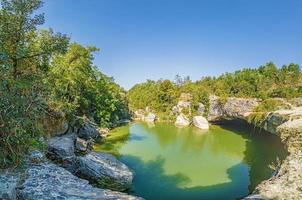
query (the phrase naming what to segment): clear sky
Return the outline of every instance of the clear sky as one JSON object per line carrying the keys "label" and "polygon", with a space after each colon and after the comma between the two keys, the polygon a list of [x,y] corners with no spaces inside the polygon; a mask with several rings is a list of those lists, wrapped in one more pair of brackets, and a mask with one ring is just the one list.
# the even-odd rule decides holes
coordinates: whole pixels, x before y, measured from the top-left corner
{"label": "clear sky", "polygon": [[95,63],[102,72],[115,78],[116,82],[127,89],[137,83],[150,79],[167,78],[173,80],[176,74],[183,76],[188,75],[195,80],[207,75],[218,75],[225,72],[231,72],[244,67],[254,67],[272,61],[278,65],[287,64],[291,62],[302,64],[302,0],[46,0],[42,9],[47,19],[44,27],[51,27],[56,31],[68,34],[73,40],[85,45],[95,45],[102,50],[95,55]]}

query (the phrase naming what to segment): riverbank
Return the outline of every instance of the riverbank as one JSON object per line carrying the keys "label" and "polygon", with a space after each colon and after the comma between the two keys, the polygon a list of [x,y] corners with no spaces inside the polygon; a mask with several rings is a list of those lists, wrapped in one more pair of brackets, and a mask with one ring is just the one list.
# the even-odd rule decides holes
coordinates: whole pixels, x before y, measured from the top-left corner
{"label": "riverbank", "polygon": [[92,147],[95,141],[101,138],[100,131],[93,123],[87,122],[79,129],[69,128],[63,129],[54,136],[44,141],[46,148],[45,152],[33,151],[25,158],[23,165],[16,169],[0,173],[0,199],[9,200],[42,200],[64,199],[73,200],[89,200],[106,199],[137,200],[141,200],[142,198],[129,195],[126,192],[131,186],[134,174],[126,165],[119,161],[111,154],[93,152]]}

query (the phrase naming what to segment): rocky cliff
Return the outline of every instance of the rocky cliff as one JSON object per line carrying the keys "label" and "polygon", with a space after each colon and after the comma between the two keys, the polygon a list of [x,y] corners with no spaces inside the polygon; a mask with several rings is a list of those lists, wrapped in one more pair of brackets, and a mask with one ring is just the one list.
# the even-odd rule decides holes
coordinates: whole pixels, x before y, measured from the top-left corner
{"label": "rocky cliff", "polygon": [[[286,146],[289,153],[289,155],[279,167],[274,176],[268,180],[264,181],[258,185],[252,195],[245,198],[246,199],[254,200],[258,199],[276,199],[280,200],[295,199],[302,199],[302,122],[302,108],[301,99],[295,99],[287,101],[283,100],[289,108],[287,109],[280,109],[276,111],[266,113],[265,117],[262,123],[258,124],[259,128],[263,129],[270,133],[278,135]],[[236,119],[247,120],[254,110],[261,102],[259,99],[230,98],[222,99],[216,96],[210,96],[210,104],[208,117],[209,121],[218,121],[222,119]]]}

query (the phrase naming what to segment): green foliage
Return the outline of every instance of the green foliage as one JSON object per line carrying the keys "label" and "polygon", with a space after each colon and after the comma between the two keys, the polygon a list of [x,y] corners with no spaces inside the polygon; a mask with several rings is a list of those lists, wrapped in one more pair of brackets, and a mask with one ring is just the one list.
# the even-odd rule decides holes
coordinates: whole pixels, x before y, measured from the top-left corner
{"label": "green foliage", "polygon": [[48,78],[46,80],[51,89],[51,102],[53,107],[57,110],[63,111],[64,114],[69,121],[74,125],[78,115],[79,116],[86,116],[96,122],[103,127],[111,127],[118,123],[119,120],[128,118],[128,114],[126,92],[115,83],[112,78],[108,77],[97,70],[97,68],[92,64],[93,58],[92,53],[98,49],[94,47],[88,47],[86,48],[73,42],[70,46],[66,54],[60,54],[55,56],[51,64]]}
{"label": "green foliage", "polygon": [[66,35],[49,30],[39,30],[38,26],[44,24],[44,14],[35,14],[36,10],[42,6],[42,0],[0,0],[1,4],[0,11],[0,153],[0,168],[19,164],[24,154],[31,149],[43,149],[37,138],[48,134],[48,129],[56,119],[63,120],[75,124],[76,119],[86,116],[95,121],[101,126],[108,127],[114,126],[121,119],[128,118],[126,92],[111,79],[100,72],[92,65],[93,57],[92,53],[98,49],[94,47],[84,47],[76,43],[70,44],[69,39]]}
{"label": "green foliage", "polygon": [[43,128],[40,120],[44,115],[44,110],[46,106],[41,93],[37,93],[40,89],[38,84],[34,82],[14,81],[15,82],[4,80],[2,77],[0,85],[0,149],[1,153],[0,166],[7,166],[21,162],[22,155],[27,151],[27,145],[31,142],[31,138],[39,136],[42,132]]}
{"label": "green foliage", "polygon": [[[205,115],[207,115],[209,104],[209,95],[214,94],[220,97],[220,103],[224,105],[227,98],[228,97],[256,98],[265,99],[276,97],[287,98],[302,97],[302,76],[301,71],[298,65],[294,64],[285,65],[278,69],[273,63],[267,63],[267,64],[256,69],[246,68],[236,71],[233,73],[226,73],[218,77],[204,77],[200,80],[193,82],[187,77],[182,79],[178,74],[176,77],[174,83],[168,80],[162,81],[148,81],[145,83],[138,84],[129,90],[128,96],[129,98],[129,107],[131,111],[139,109],[143,109],[148,106],[152,108],[152,110],[160,115],[163,113],[167,114],[179,99],[180,93],[189,93],[193,96],[192,103],[192,113],[196,115],[199,103],[204,103],[206,110]],[[260,121],[264,117],[259,114],[254,121]],[[169,86],[169,90],[162,86],[163,83]]]}

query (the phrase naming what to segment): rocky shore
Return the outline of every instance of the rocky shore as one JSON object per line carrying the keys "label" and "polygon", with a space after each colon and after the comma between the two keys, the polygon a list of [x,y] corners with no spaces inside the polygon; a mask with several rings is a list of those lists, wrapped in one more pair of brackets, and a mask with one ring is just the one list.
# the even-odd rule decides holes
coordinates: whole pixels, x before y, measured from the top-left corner
{"label": "rocky shore", "polygon": [[91,151],[94,141],[100,137],[100,132],[94,124],[88,121],[80,129],[74,129],[68,128],[62,132],[58,133],[57,136],[48,139],[47,144],[48,148],[45,154],[38,151],[33,151],[26,159],[23,168],[17,171],[5,172],[0,173],[0,199],[7,200],[42,200],[93,200],[108,199],[131,200],[142,199],[142,198],[129,195],[121,192],[128,190],[131,187],[134,174],[128,167],[111,155],[104,153],[99,153]]}

